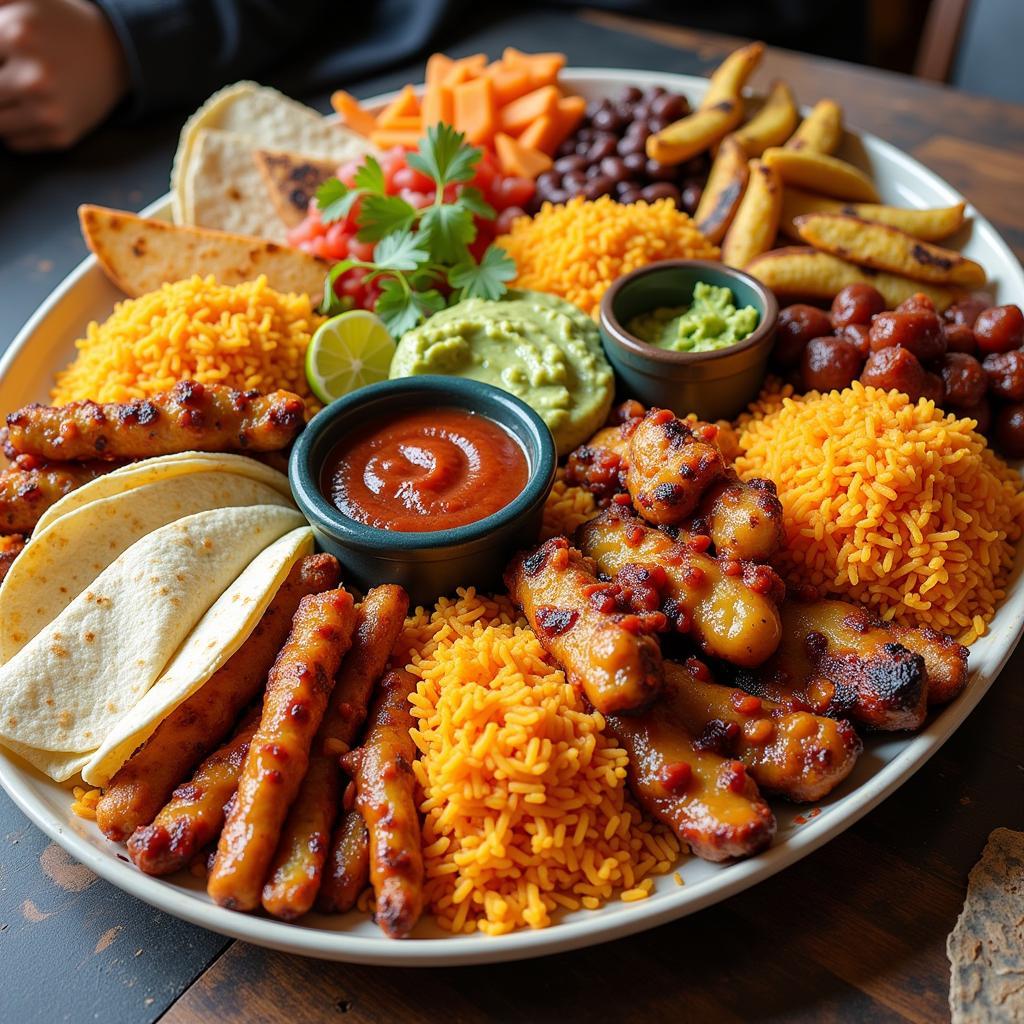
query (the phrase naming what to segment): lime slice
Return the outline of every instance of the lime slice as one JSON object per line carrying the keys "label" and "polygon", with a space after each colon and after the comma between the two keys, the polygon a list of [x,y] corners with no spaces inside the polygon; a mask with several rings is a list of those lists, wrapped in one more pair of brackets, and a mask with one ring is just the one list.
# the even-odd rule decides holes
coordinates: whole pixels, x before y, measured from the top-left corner
{"label": "lime slice", "polygon": [[363,386],[387,379],[396,344],[380,319],[373,313],[362,309],[348,311],[329,319],[317,329],[307,349],[305,367],[308,382],[316,397],[327,404]]}

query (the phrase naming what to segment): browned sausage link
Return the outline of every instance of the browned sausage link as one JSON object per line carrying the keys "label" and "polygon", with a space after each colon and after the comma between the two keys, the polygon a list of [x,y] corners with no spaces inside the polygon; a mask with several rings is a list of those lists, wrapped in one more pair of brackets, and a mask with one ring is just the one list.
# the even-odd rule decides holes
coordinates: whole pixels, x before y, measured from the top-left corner
{"label": "browned sausage link", "polygon": [[369,835],[369,875],[376,899],[375,920],[390,938],[402,938],[410,933],[422,912],[424,869],[421,848],[421,826],[415,801],[412,763],[417,753],[410,732],[414,725],[408,698],[416,685],[416,678],[402,669],[388,673],[381,681],[363,745],[343,758],[343,763],[352,776],[356,787],[355,805],[362,815]]}
{"label": "browned sausage link", "polygon": [[662,611],[671,630],[690,634],[706,653],[740,665],[753,666],[764,662],[777,648],[782,631],[777,606],[782,584],[770,567],[737,562],[730,565],[717,560],[689,544],[676,542],[660,531],[646,525],[629,510],[615,505],[580,527],[576,538],[584,554],[595,561],[598,570],[621,585],[623,595],[636,612]]}
{"label": "browned sausage link", "polygon": [[0,536],[0,583],[5,578],[15,560],[24,548],[26,542],[23,536],[16,534]]}
{"label": "browned sausage link", "polygon": [[695,737],[696,747],[741,760],[762,791],[776,793],[795,801],[813,801],[821,799],[849,775],[863,746],[860,739],[849,722],[792,710],[739,689],[712,683],[707,666],[693,658],[685,666],[666,661],[666,683],[662,698]]}
{"label": "browned sausage link", "polygon": [[927,709],[927,673],[924,659],[893,638],[893,633],[863,608],[846,602],[826,600],[811,602],[789,600],[782,607],[782,640],[775,656],[755,670],[736,670],[732,681],[749,692],[797,709],[846,718],[879,731],[915,730],[922,725]]}
{"label": "browned sausage link", "polygon": [[719,429],[713,425],[682,422],[669,410],[653,409],[638,423],[630,438],[626,482],[634,506],[641,516],[656,525],[678,525],[693,514],[707,488],[726,473],[726,463],[715,441]]}
{"label": "browned sausage link", "polygon": [[617,586],[599,583],[590,563],[562,537],[554,537],[529,553],[519,553],[506,569],[505,582],[509,592],[522,609],[542,644],[564,669],[571,682],[581,687],[592,704],[604,714],[636,710],[648,704],[659,691],[663,677],[660,648],[647,629],[665,623],[660,613],[649,622],[634,614],[623,614]]}
{"label": "browned sausage link", "polygon": [[637,801],[653,816],[670,827],[702,859],[717,861],[750,855],[770,845],[777,822],[743,763],[723,757],[711,751],[698,749],[693,738],[669,702],[658,700],[642,715],[606,717],[607,728],[629,755],[629,782]]}
{"label": "browned sausage link", "polygon": [[602,428],[587,442],[569,454],[565,469],[566,481],[571,485],[580,487],[592,493],[603,504],[607,504],[615,495],[625,491],[628,460],[629,439],[639,420],[631,419],[620,424]]}
{"label": "browned sausage link", "polygon": [[404,623],[409,601],[402,587],[387,585],[371,589],[357,612],[357,623],[352,645],[343,662],[328,707],[310,755],[310,766],[287,818],[262,896],[264,910],[289,921],[309,911],[318,893],[339,804],[341,773],[337,758],[351,747],[365,718],[372,687],[383,671]]}
{"label": "browned sausage link", "polygon": [[333,838],[324,877],[324,881],[317,898],[317,909],[325,912],[345,913],[354,907],[360,895],[369,883],[369,836],[361,813],[354,808],[344,813]]}
{"label": "browned sausage link", "polygon": [[47,462],[30,455],[22,455],[0,473],[0,529],[18,533],[31,533],[42,514],[64,496],[100,475],[107,473],[118,467],[118,463],[97,461],[78,463]]}
{"label": "browned sausage link", "polygon": [[332,555],[318,554],[299,559],[245,643],[201,688],[164,719],[146,743],[118,771],[97,805],[97,824],[110,840],[120,841],[155,816],[176,784],[226,735],[243,708],[250,704],[263,688],[274,659],[287,638],[298,604],[305,595],[319,593],[338,584],[339,564]]}
{"label": "browned sausage link", "polygon": [[781,545],[783,538],[783,509],[773,482],[761,478],[742,482],[731,469],[725,479],[711,486],[702,498],[695,517],[685,524],[689,533],[710,536],[717,556],[759,562],[769,562]]}
{"label": "browned sausage link", "polygon": [[323,718],[339,665],[349,646],[356,621],[351,596],[342,588],[303,598],[294,618],[291,632],[269,675],[260,725],[253,739],[239,781],[238,796],[226,820],[208,881],[208,892],[215,902],[232,909],[253,910],[259,905],[262,886],[279,840],[281,827],[308,768],[311,744]]}
{"label": "browned sausage link", "polygon": [[240,392],[224,386],[181,381],[166,393],[125,403],[98,404],[90,401],[75,402],[63,407],[47,407],[34,403],[8,415],[8,447],[16,453],[26,453],[53,460],[114,459],[136,459],[187,451],[267,451],[287,447],[304,426],[304,403],[298,395],[282,390],[263,395],[255,391]]}
{"label": "browned sausage link", "polygon": [[243,721],[231,739],[202,762],[190,779],[176,788],[169,801],[159,812],[151,823],[137,829],[128,839],[127,846],[130,857],[139,869],[148,875],[167,875],[182,869],[210,843],[216,839],[222,829],[227,807],[237,791],[238,779],[253,735],[259,723],[260,712],[255,708]]}

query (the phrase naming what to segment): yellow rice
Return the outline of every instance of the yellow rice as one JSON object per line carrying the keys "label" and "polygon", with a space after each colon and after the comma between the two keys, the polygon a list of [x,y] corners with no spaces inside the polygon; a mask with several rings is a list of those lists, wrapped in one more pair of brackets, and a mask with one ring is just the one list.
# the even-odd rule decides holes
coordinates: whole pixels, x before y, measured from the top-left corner
{"label": "yellow rice", "polygon": [[311,413],[320,408],[307,386],[303,360],[312,333],[322,320],[314,312],[308,296],[280,293],[269,287],[264,276],[237,286],[219,285],[214,278],[194,276],[133,299],[122,301],[102,324],[90,323],[85,338],[76,341],[77,357],[57,378],[50,397],[57,405],[84,398],[108,403],[143,398],[169,389],[179,379],[193,379],[205,384],[224,384],[239,390],[255,389],[266,391],[283,388],[303,396]]}
{"label": "yellow rice", "polygon": [[672,871],[681,853],[677,838],[667,829],[644,818],[626,792],[627,753],[603,732],[604,718],[585,709],[582,700],[505,597],[488,598],[460,589],[457,600],[441,598],[432,614],[420,608],[407,624],[404,638],[410,670],[421,680],[411,698],[417,726],[412,734],[421,755],[414,765],[424,823],[425,901],[442,927],[449,931],[500,934],[522,927],[544,928],[560,910],[595,909],[617,894],[627,902],[648,897],[655,875]]}
{"label": "yellow rice", "polygon": [[72,812],[83,819],[96,820],[96,806],[102,794],[102,790],[97,788],[89,789],[76,785],[73,789],[73,801],[71,807]]}
{"label": "yellow rice", "polygon": [[720,251],[697,230],[690,216],[678,210],[671,199],[621,204],[607,196],[591,201],[578,196],[561,205],[544,204],[537,215],[514,220],[509,233],[497,239],[517,265],[518,275],[512,285],[517,288],[544,291],[561,296],[595,317],[602,296],[613,281],[635,269],[657,261],[684,258],[717,259]]}
{"label": "yellow rice", "polygon": [[557,535],[572,538],[578,526],[595,516],[598,510],[596,501],[591,493],[579,487],[570,485],[565,481],[563,470],[559,469],[554,483],[543,510],[543,520],[541,530],[541,541]]}
{"label": "yellow rice", "polygon": [[820,587],[864,603],[888,620],[940,629],[969,644],[983,634],[1003,596],[1024,521],[1022,479],[990,450],[972,421],[945,414],[930,401],[910,402],[906,396],[854,383],[844,391],[793,397],[791,387],[767,394],[740,422],[741,454],[735,465],[742,478],[760,476],[775,480],[783,506],[787,542],[778,566],[789,581]]}

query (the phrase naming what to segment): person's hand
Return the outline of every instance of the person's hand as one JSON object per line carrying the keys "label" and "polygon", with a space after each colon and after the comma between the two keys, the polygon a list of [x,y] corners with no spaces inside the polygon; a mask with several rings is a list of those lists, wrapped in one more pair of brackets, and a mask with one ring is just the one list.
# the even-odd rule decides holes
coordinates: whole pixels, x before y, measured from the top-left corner
{"label": "person's hand", "polygon": [[0,138],[12,149],[26,152],[64,148],[74,143],[96,125],[113,109],[128,89],[128,73],[124,55],[115,32],[101,9],[87,0],[0,0]]}

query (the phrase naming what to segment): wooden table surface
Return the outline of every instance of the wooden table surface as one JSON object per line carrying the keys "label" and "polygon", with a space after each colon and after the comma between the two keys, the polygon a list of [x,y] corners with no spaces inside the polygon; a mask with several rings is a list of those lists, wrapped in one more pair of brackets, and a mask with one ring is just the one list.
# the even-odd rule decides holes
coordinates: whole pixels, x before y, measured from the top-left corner
{"label": "wooden table surface", "polygon": [[[251,947],[171,919],[102,882],[55,847],[0,792],[0,1021],[36,1022],[271,1022],[568,1021],[612,1018],[624,1021],[940,1021],[948,1018],[945,941],[962,904],[967,876],[993,827],[1024,828],[1024,648],[961,729],[910,782],[850,830],[779,876],[697,915],[624,940],[537,961],[459,969],[400,970],[322,963]],[[804,103],[827,94],[843,103],[850,124],[878,134],[915,155],[966,193],[1024,257],[1024,108],[973,97],[908,78],[772,49],[753,85],[784,76]],[[69,155],[0,161],[0,203],[5,225],[0,251],[0,341],[6,345],[21,322],[83,253],[72,212],[80,200],[139,207],[164,192],[179,116],[131,129],[109,127]],[[565,49],[572,63],[707,73],[737,41],[605,15],[540,12],[475,29],[445,49],[457,55],[514,45],[526,49]],[[412,67],[358,85],[363,96],[418,76]]]}

